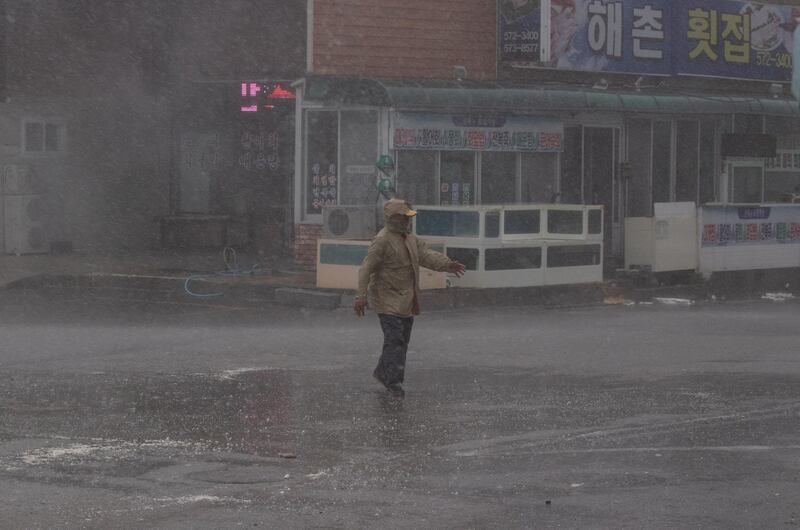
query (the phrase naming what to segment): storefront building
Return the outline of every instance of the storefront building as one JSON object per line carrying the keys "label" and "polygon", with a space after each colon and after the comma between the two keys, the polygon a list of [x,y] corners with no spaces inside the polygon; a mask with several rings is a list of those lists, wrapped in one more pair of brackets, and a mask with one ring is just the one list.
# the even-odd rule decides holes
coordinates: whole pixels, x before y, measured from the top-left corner
{"label": "storefront building", "polygon": [[174,132],[175,160],[170,199],[170,214],[160,217],[162,247],[188,249],[231,247],[253,251],[265,256],[279,256],[285,253],[291,241],[291,184],[293,171],[294,109],[294,95],[289,82],[282,80],[240,81],[195,83],[186,87],[182,104],[177,107]]}
{"label": "storefront building", "polygon": [[167,247],[170,251],[204,246],[216,253],[222,244],[256,250],[263,256],[279,255],[292,245],[292,180],[294,172],[294,104],[291,83],[305,72],[306,4],[279,0],[195,0],[191,2],[120,2],[116,0],[94,0],[90,2],[7,2],[1,21],[3,64],[0,74],[0,253],[21,254],[77,252],[106,254],[142,252]]}
{"label": "storefront building", "polygon": [[[375,160],[388,153],[396,163],[396,194],[420,205],[554,203],[603,205],[605,259],[608,271],[622,265],[625,218],[652,216],[655,203],[672,202],[757,204],[789,201],[800,192],[800,110],[788,94],[795,8],[727,0],[689,1],[501,1],[489,11],[479,2],[454,2],[448,7],[459,14],[445,32],[431,26],[449,5],[434,7],[414,2],[406,5],[404,23],[415,28],[393,28],[381,49],[347,40],[348,24],[357,25],[359,15],[336,2],[316,2],[310,12],[313,34],[307,77],[298,83],[295,189],[296,261],[312,266],[314,239],[320,237],[323,207],[338,205],[378,206]],[[379,2],[388,22],[400,8]],[[387,70],[384,50],[391,51],[396,68]],[[394,31],[400,40],[396,49],[386,45]]]}
{"label": "storefront building", "polygon": [[168,194],[169,210],[159,218],[161,246],[171,249],[217,249],[228,246],[258,255],[263,262],[276,263],[290,251],[293,231],[292,180],[294,172],[294,92],[291,85],[305,71],[306,7],[302,2],[284,2],[277,0],[232,0],[226,2],[204,1],[184,4],[175,25],[180,38],[173,47],[173,64],[179,73],[170,93],[172,162]]}

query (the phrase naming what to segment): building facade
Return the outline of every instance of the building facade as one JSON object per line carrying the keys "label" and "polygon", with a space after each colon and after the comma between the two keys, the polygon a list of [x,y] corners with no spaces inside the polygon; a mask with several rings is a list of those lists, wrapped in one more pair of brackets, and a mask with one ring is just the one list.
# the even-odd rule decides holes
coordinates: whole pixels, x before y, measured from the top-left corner
{"label": "building facade", "polygon": [[137,0],[125,3],[112,0],[8,0],[4,2],[4,98],[0,104],[0,252],[15,254],[73,249],[93,253],[137,251],[167,247],[181,249],[229,244],[271,252],[283,252],[291,243],[294,119],[291,83],[305,72],[306,10],[305,1],[233,0],[227,2],[186,0]]}
{"label": "building facade", "polygon": [[424,2],[315,0],[309,3],[309,53],[306,77],[298,83],[295,195],[296,262],[311,267],[325,205],[377,205],[375,160],[388,153],[395,162],[397,195],[423,205],[551,203],[603,205],[607,269],[619,267],[624,254],[625,218],[653,216],[655,203],[672,202],[761,204],[788,200],[800,190],[800,171],[795,163],[800,141],[797,103],[789,97],[792,39],[798,10],[787,4],[759,4],[734,0],[678,1],[536,0]]}

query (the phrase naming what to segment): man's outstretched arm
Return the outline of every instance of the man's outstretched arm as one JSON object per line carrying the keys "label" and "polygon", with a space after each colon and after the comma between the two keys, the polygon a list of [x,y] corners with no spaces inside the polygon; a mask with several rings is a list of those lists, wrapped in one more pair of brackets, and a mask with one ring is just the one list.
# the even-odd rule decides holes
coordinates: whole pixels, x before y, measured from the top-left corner
{"label": "man's outstretched arm", "polygon": [[439,272],[447,272],[460,277],[464,274],[465,270],[464,265],[457,261],[452,260],[442,253],[430,249],[424,241],[417,239],[417,244],[420,266]]}

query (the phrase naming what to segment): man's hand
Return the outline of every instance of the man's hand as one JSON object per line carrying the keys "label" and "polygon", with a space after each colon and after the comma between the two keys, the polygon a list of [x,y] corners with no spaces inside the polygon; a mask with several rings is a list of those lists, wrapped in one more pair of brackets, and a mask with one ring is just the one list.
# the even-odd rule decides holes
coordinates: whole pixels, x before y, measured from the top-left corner
{"label": "man's hand", "polygon": [[366,298],[360,297],[356,297],[354,304],[354,310],[356,315],[360,317],[365,316],[365,311],[367,306],[367,302]]}
{"label": "man's hand", "polygon": [[459,262],[455,261],[452,261],[446,265],[446,272],[453,274],[459,277],[463,276],[465,272],[465,266]]}

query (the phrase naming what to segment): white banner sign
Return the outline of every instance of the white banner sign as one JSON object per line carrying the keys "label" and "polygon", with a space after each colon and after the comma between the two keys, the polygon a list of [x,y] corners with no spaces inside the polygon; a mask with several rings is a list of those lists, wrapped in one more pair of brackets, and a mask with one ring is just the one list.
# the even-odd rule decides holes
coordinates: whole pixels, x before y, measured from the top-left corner
{"label": "white banner sign", "polygon": [[528,117],[472,115],[444,115],[394,112],[392,118],[391,149],[490,151],[534,152],[558,152],[563,150],[563,123],[557,119]]}
{"label": "white banner sign", "polygon": [[800,205],[788,205],[784,206],[702,206],[702,247],[718,246],[786,244],[800,244]]}

